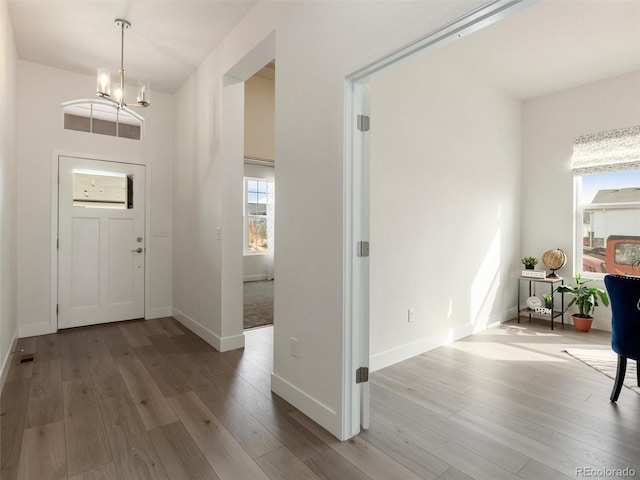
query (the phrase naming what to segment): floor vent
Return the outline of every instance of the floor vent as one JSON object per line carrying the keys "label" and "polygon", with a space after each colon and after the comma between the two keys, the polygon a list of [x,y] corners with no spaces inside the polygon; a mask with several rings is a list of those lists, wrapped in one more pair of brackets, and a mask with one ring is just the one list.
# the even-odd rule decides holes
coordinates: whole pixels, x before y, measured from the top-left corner
{"label": "floor vent", "polygon": [[36,353],[31,353],[29,354],[25,354],[20,356],[19,359],[19,363],[22,364],[34,362]]}

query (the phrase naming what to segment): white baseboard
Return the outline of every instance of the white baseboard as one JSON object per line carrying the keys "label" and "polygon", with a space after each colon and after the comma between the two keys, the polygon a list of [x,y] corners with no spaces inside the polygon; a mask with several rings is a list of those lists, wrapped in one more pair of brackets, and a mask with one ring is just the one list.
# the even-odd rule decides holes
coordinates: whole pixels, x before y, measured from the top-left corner
{"label": "white baseboard", "polygon": [[2,367],[0,371],[0,393],[2,392],[13,358],[13,353],[17,349],[18,333],[18,329],[16,328],[8,350],[2,363]]}
{"label": "white baseboard", "polygon": [[172,317],[173,310],[171,306],[166,306],[164,307],[157,307],[151,308],[149,312],[145,315],[145,319],[152,319],[168,317]]}
{"label": "white baseboard", "polygon": [[511,318],[511,310],[500,315],[498,314],[477,321],[473,324],[466,324],[447,331],[437,333],[393,348],[370,356],[370,361],[369,370],[373,372],[444,345],[448,344],[477,332],[493,327]]}
{"label": "white baseboard", "polygon": [[245,346],[245,339],[243,334],[229,337],[221,337],[216,334],[179,310],[173,307],[172,312],[172,316],[188,329],[215,348],[217,350],[221,352],[242,348]]}
{"label": "white baseboard", "polygon": [[18,332],[19,338],[22,338],[36,336],[49,334],[57,332],[57,325],[53,324],[49,322],[38,322],[40,323],[27,324],[18,326]]}
{"label": "white baseboard", "polygon": [[255,275],[248,275],[243,277],[243,282],[250,282],[255,281],[268,280],[269,278],[268,274],[257,274]]}
{"label": "white baseboard", "polygon": [[341,420],[335,411],[276,374],[277,373],[271,373],[271,390],[278,395],[293,405],[299,410],[338,438],[340,438],[342,429]]}

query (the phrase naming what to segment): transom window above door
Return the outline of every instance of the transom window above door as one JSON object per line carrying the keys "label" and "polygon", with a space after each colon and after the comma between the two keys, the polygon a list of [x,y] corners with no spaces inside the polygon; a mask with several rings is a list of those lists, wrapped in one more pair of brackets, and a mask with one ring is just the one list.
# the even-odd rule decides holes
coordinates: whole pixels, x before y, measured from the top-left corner
{"label": "transom window above door", "polygon": [[144,118],[128,109],[116,109],[112,104],[100,99],[88,99],[67,102],[63,103],[63,129],[72,130],[118,137],[137,140],[141,140],[144,123]]}

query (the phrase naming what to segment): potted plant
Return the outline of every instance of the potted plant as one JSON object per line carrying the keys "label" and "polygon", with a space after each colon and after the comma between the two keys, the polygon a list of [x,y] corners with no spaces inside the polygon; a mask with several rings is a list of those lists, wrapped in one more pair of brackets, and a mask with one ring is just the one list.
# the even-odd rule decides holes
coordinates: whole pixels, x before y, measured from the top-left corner
{"label": "potted plant", "polygon": [[574,304],[578,306],[579,313],[571,315],[577,331],[588,332],[591,327],[593,319],[592,315],[595,309],[599,305],[598,297],[606,307],[610,304],[606,291],[596,287],[590,287],[586,285],[590,280],[583,281],[579,273],[575,275],[575,286],[567,285],[562,285],[557,288],[555,292],[571,294],[573,298],[567,306],[567,309]]}
{"label": "potted plant", "polygon": [[538,263],[538,259],[534,257],[526,256],[528,257],[523,257],[521,261],[522,263],[525,267],[525,269],[534,269],[535,265]]}
{"label": "potted plant", "polygon": [[545,308],[551,309],[552,307],[553,299],[553,295],[551,294],[543,294],[542,296],[545,303]]}

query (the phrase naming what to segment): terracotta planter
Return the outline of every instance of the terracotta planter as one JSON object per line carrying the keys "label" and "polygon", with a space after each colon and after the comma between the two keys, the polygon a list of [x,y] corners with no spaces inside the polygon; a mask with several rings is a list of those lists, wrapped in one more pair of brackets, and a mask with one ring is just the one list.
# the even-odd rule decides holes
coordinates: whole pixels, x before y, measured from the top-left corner
{"label": "terracotta planter", "polygon": [[581,317],[573,315],[572,316],[573,321],[576,331],[583,332],[589,332],[593,321],[593,317]]}

